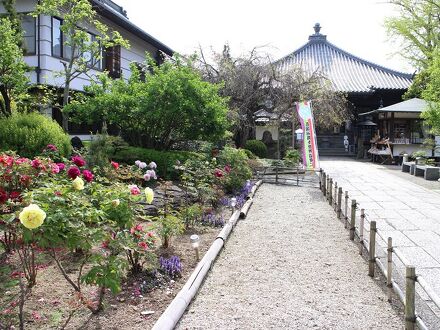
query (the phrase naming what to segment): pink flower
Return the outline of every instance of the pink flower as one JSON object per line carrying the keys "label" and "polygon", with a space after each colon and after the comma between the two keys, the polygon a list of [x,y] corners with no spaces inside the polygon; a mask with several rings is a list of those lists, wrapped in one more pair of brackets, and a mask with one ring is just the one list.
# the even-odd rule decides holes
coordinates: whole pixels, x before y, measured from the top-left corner
{"label": "pink flower", "polygon": [[81,173],[81,172],[78,167],[74,166],[73,166],[68,169],[67,174],[71,179],[76,179]]}
{"label": "pink flower", "polygon": [[82,157],[78,156],[73,156],[71,160],[75,163],[78,167],[81,167],[85,165],[86,163],[84,159]]}
{"label": "pink flower", "polygon": [[41,319],[41,318],[40,314],[36,311],[33,311],[32,313],[32,317],[35,318],[33,319],[37,321]]}
{"label": "pink flower", "polygon": [[111,160],[111,164],[114,169],[118,169],[119,167],[119,163],[112,161]]}
{"label": "pink flower", "polygon": [[139,188],[140,187],[135,186],[137,185],[131,185],[133,186],[129,186],[131,194],[134,195],[139,195],[141,192]]}
{"label": "pink flower", "polygon": [[94,176],[92,172],[88,170],[83,170],[82,175],[85,180],[90,183],[91,182],[93,181]]}
{"label": "pink flower", "polygon": [[19,158],[15,161],[16,163],[16,164],[20,165],[24,163],[26,163],[30,161],[28,158]]}
{"label": "pink flower", "polygon": [[150,181],[151,177],[150,174],[146,173],[143,178],[144,178],[145,181]]}
{"label": "pink flower", "polygon": [[228,165],[227,164],[224,168],[225,172],[229,174],[231,171],[231,167]]}
{"label": "pink flower", "polygon": [[153,168],[153,170],[157,168],[157,164],[154,162],[150,162],[150,164],[148,165],[152,170]]}
{"label": "pink flower", "polygon": [[53,193],[57,196],[62,196],[62,193],[60,191],[56,191]]}
{"label": "pink flower", "polygon": [[214,172],[215,177],[220,178],[224,177],[223,176],[223,172],[219,169],[216,169]]}
{"label": "pink flower", "polygon": [[145,242],[140,242],[139,241],[138,246],[145,250],[149,249],[148,248],[148,244]]}
{"label": "pink flower", "polygon": [[140,169],[143,169],[147,167],[147,164],[144,162],[140,162],[138,166]]}
{"label": "pink flower", "polygon": [[5,191],[0,187],[0,204],[1,204],[5,203],[8,199],[8,193]]}
{"label": "pink flower", "polygon": [[65,164],[63,163],[58,163],[56,164],[61,172],[62,171],[65,169]]}
{"label": "pink flower", "polygon": [[42,164],[40,160],[39,159],[35,159],[31,161],[31,166],[36,169],[39,169],[40,168]]}
{"label": "pink flower", "polygon": [[47,151],[51,151],[55,152],[59,150],[57,148],[56,146],[52,144],[49,144],[47,145],[45,150]]}
{"label": "pink flower", "polygon": [[147,173],[150,177],[151,178],[155,179],[155,180],[157,179],[156,172],[153,170],[147,170],[146,175]]}
{"label": "pink flower", "polygon": [[58,174],[60,171],[60,169],[57,164],[54,163],[50,164],[51,170],[51,172],[54,174]]}

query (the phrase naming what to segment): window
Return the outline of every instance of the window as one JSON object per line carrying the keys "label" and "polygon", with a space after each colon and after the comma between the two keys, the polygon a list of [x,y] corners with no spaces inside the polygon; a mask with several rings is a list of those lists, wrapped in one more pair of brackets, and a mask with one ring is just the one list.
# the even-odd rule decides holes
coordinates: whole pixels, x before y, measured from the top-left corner
{"label": "window", "polygon": [[105,49],[103,56],[103,68],[107,71],[108,71],[110,77],[113,78],[120,78],[121,76],[121,46],[119,45],[114,45],[116,46],[109,47]]}
{"label": "window", "polygon": [[36,18],[26,15],[25,14],[22,18],[22,27],[24,32],[23,39],[23,45],[24,51],[26,55],[36,54]]}
{"label": "window", "polygon": [[61,57],[63,57],[63,49],[62,44],[63,46],[63,40],[61,28],[62,22],[60,19],[52,17],[52,56]]}
{"label": "window", "polygon": [[[70,59],[72,55],[72,49],[69,43],[69,37],[62,32],[62,27],[63,21],[53,16],[52,21],[52,56],[58,57],[66,59]],[[84,52],[82,55],[86,60],[89,64],[90,67],[97,69],[101,69],[101,59],[97,58],[93,58],[92,52]],[[93,34],[88,32],[88,43],[97,42],[97,36]],[[75,54],[77,57],[78,53]]]}

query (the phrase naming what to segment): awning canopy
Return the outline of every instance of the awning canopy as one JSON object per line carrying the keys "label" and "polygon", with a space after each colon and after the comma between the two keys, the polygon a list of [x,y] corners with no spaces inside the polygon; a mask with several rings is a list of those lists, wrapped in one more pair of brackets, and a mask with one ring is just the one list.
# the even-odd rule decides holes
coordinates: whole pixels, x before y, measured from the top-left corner
{"label": "awning canopy", "polygon": [[424,111],[428,108],[430,102],[422,99],[416,98],[408,100],[385,107],[380,108],[366,113],[359,114],[359,116],[371,115],[376,113],[395,112],[416,113],[420,113]]}

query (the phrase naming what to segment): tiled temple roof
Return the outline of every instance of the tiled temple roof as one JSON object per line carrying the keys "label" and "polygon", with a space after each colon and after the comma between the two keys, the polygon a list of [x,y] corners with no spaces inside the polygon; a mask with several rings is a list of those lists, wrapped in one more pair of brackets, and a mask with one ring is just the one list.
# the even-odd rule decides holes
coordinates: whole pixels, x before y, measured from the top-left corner
{"label": "tiled temple roof", "polygon": [[333,84],[334,90],[349,93],[367,93],[377,89],[396,90],[405,90],[412,84],[412,75],[399,72],[384,67],[362,59],[341,49],[327,41],[326,36],[320,33],[321,26],[317,23],[315,26],[315,34],[311,35],[307,44],[306,44],[294,52],[278,60],[274,63],[281,72],[286,72],[291,68],[299,65],[307,72],[321,71]]}

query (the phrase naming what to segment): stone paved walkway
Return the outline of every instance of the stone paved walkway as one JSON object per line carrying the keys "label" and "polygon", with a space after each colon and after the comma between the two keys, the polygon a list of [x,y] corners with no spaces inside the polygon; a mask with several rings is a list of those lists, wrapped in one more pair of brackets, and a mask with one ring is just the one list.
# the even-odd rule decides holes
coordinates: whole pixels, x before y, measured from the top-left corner
{"label": "stone paved walkway", "polygon": [[283,186],[264,184],[257,193],[255,201],[246,220],[240,221],[191,306],[176,329],[332,329],[403,329],[403,317],[386,301],[386,295],[373,279],[367,276],[367,263],[359,255],[357,246],[349,241],[347,233],[318,188]]}
{"label": "stone paved walkway", "polygon": [[[349,192],[350,198],[355,198],[359,204],[366,212],[371,220],[376,220],[378,227],[386,237],[392,236],[394,245],[399,247],[405,256],[416,268],[417,273],[423,276],[440,297],[440,195],[438,191],[440,187],[440,182],[431,182],[427,184],[423,178],[415,178],[407,174],[408,178],[400,173],[396,173],[396,169],[367,162],[361,162],[348,159],[328,159],[324,158],[321,162],[321,166],[344,190]],[[420,180],[420,184],[416,184],[417,180]]]}

